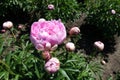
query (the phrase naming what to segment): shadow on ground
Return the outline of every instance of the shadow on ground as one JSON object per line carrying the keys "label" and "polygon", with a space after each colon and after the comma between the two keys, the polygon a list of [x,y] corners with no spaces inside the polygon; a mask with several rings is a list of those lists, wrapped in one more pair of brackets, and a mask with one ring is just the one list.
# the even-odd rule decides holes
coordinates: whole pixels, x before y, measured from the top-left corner
{"label": "shadow on ground", "polygon": [[95,49],[93,45],[95,41],[102,41],[104,43],[105,47],[103,51],[104,54],[105,52],[105,55],[109,53],[113,53],[115,50],[114,46],[116,45],[115,40],[114,38],[110,38],[108,39],[104,36],[103,31],[97,28],[96,26],[84,25],[85,26],[81,26],[80,28],[82,36],[81,35],[82,39],[79,40],[77,44],[79,45],[78,49],[84,49],[86,54],[88,54],[88,55],[95,51]]}

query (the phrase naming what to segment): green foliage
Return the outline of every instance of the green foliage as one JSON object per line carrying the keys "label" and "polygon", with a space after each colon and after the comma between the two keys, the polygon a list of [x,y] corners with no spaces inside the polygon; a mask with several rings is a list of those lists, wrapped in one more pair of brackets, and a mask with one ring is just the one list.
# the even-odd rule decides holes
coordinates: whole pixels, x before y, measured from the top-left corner
{"label": "green foliage", "polygon": [[45,18],[50,19],[62,19],[62,21],[74,20],[74,19],[79,17],[80,13],[79,10],[79,6],[76,0],[69,0],[71,1],[67,0],[48,0],[47,5],[49,4],[53,4],[55,7],[55,9],[53,10],[47,10],[45,14]]}
{"label": "green foliage", "polygon": [[[120,17],[119,13],[120,15],[120,9],[119,11],[120,7],[119,3],[120,5],[120,0],[86,0],[85,4],[84,2],[85,7],[84,10],[85,12],[88,16],[86,22],[88,25],[98,26],[96,27],[101,30],[103,32],[104,36],[108,38],[113,36],[113,35],[117,33],[118,34],[119,34],[120,28],[120,18],[118,17]],[[116,12],[116,14],[112,14],[111,11],[111,10],[115,10]]]}
{"label": "green foliage", "polygon": [[120,78],[120,72],[118,71],[115,76],[115,80],[119,80]]}
{"label": "green foliage", "polygon": [[[72,1],[66,0],[4,0],[0,2],[0,7],[1,5],[0,11],[0,13],[1,11],[0,16],[11,15],[6,13],[9,13],[8,10],[11,10],[11,12],[14,12],[20,9],[24,12],[26,12],[30,15],[31,19],[29,20],[33,21],[38,20],[41,16],[41,18],[50,19],[48,20],[53,19],[62,19],[62,21],[73,20],[75,19],[73,18],[78,18],[80,14],[79,11],[79,5],[78,5],[76,0],[70,0]],[[55,9],[53,10],[48,10],[48,6],[49,4],[53,4],[55,7]]]}
{"label": "green foliage", "polygon": [[[79,52],[67,52],[63,45],[61,45],[58,49],[53,52],[52,51],[53,56],[59,58],[61,66],[59,71],[53,74],[50,74],[45,71],[44,66],[45,62],[41,56],[41,51],[37,51],[34,47],[32,43],[30,42],[28,33],[24,32],[25,33],[18,36],[20,37],[15,37],[17,36],[13,33],[17,33],[15,32],[19,30],[16,28],[12,28],[12,29],[8,31],[4,34],[0,34],[0,79],[3,80],[23,80],[27,79],[34,80],[75,80],[73,79],[82,80],[94,80],[96,79],[96,75],[101,71],[101,68],[98,61],[96,64],[96,62],[88,61],[86,57],[82,54]],[[8,36],[9,37],[4,37],[4,36]]]}
{"label": "green foliage", "polygon": [[[59,47],[56,51],[52,52],[53,57],[58,57],[61,63],[60,69],[57,73],[51,74],[47,73],[44,69],[44,66],[45,62],[41,56],[41,51],[37,51],[32,44],[29,39],[29,32],[27,31],[21,31],[21,34],[16,37],[16,35],[19,30],[15,28],[13,28],[4,34],[0,34],[0,80],[26,80],[24,79],[32,80],[72,80],[76,79],[77,80],[92,80],[101,79],[100,74],[100,73],[102,69],[100,63],[96,61],[89,61],[88,58],[90,57],[87,57],[81,53],[77,50],[74,52],[70,52],[66,51],[65,47],[63,46],[64,44],[59,46]],[[119,20],[120,13],[119,15],[120,9],[119,11],[120,5],[119,7],[120,1],[118,0],[85,0],[85,3],[79,5],[76,0],[2,0],[0,3],[0,17],[6,17],[6,15],[8,15],[9,11],[16,13],[19,8],[23,12],[27,12],[30,16],[31,17],[30,21],[36,21],[40,18],[44,18],[48,20],[53,19],[62,19],[62,21],[66,23],[67,21],[71,20],[75,21],[74,20],[80,17],[81,12],[86,13],[87,16],[85,25],[92,25],[97,26],[97,28],[101,30],[106,37],[110,37],[117,33],[119,34],[120,28],[120,18]],[[75,43],[76,47],[80,46],[76,43],[82,38],[80,34],[71,38],[71,41]],[[47,5],[52,4],[56,7],[55,8],[54,10],[48,10],[48,9]],[[116,12],[116,14],[112,14],[111,11],[113,8]],[[118,77],[119,79],[119,74]]]}

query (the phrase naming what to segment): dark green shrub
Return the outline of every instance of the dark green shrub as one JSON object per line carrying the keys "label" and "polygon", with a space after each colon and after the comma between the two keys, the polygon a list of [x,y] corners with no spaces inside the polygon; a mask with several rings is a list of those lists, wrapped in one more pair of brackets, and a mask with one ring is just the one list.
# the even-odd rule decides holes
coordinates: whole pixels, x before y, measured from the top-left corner
{"label": "dark green shrub", "polygon": [[[25,18],[29,19],[29,21],[32,21],[30,22],[40,19],[38,18],[53,19],[62,19],[62,21],[73,20],[75,19],[73,18],[78,18],[80,13],[79,12],[79,6],[76,0],[70,0],[72,1],[66,0],[4,0],[0,2],[1,9],[0,10],[1,14],[0,12],[0,17],[7,17],[7,15],[18,14],[14,16],[14,17],[20,14],[25,12],[27,14],[26,17],[24,15],[25,19],[27,19]],[[53,4],[55,7],[55,9],[53,10],[48,10],[48,6],[49,4]],[[27,18],[28,17],[30,16],[31,19]],[[8,13],[11,12],[11,14]],[[27,16],[28,14],[29,16]]]}
{"label": "dark green shrub", "polygon": [[[119,34],[120,32],[119,33],[120,29],[120,20],[119,16],[120,18],[119,12],[120,14],[120,1],[118,0],[86,0],[84,4],[85,6],[84,10],[87,15],[88,15],[86,21],[86,22],[88,25],[88,26],[90,25],[95,26],[103,32],[103,34],[106,38],[110,38],[111,37],[115,34]],[[116,12],[114,15],[113,13],[112,15],[111,10],[115,10]]]}

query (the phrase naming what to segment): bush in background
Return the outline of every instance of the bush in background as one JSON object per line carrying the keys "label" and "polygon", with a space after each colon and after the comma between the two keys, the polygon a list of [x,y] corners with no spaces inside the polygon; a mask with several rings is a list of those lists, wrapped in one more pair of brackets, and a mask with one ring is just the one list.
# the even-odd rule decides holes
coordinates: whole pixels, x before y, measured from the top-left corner
{"label": "bush in background", "polygon": [[[84,11],[87,15],[86,22],[88,26],[90,25],[95,26],[102,31],[103,34],[105,38],[109,38],[114,36],[112,35],[119,34],[120,34],[120,12],[119,8],[120,10],[120,1],[118,0],[86,0],[84,4],[85,8],[83,9]],[[112,13],[112,10],[116,11],[114,12],[116,13]]]}
{"label": "bush in background", "polygon": [[[25,22],[32,22],[39,19],[39,18],[44,18],[50,20],[50,19],[62,19],[62,21],[66,22],[67,20],[74,20],[75,18],[78,18],[80,13],[79,13],[79,6],[76,0],[71,0],[70,2],[69,0],[4,0],[0,2],[0,6],[1,6],[1,8],[0,11],[2,12],[0,14],[1,19],[3,18],[3,20],[10,19],[10,20],[13,20],[11,19],[12,17],[16,17],[17,16],[16,21],[17,19],[20,19],[22,22],[23,18],[25,19]],[[55,8],[54,10],[49,10],[48,7],[49,4],[53,4]],[[22,14],[23,12],[24,14]],[[21,13],[22,15],[20,15]],[[24,17],[23,15],[25,15]],[[21,16],[23,16],[22,18]],[[7,18],[10,17],[10,18]],[[73,16],[73,15],[75,15]],[[9,16],[7,17],[7,16]],[[16,15],[17,14],[17,15]],[[14,16],[13,16],[14,15]],[[18,16],[19,15],[19,16]],[[11,16],[12,16],[12,17]],[[26,19],[27,18],[27,19]],[[1,20],[2,21],[2,20]],[[18,22],[19,22],[19,21]],[[24,23],[24,22],[23,23]]]}

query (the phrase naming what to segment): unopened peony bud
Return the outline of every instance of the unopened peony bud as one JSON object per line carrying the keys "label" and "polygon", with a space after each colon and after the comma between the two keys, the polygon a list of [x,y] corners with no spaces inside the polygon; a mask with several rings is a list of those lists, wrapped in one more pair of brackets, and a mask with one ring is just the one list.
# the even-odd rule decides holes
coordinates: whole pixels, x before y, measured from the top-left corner
{"label": "unopened peony bud", "polygon": [[3,28],[9,28],[13,27],[13,23],[10,21],[5,22],[3,24]]}
{"label": "unopened peony bud", "polygon": [[113,14],[116,14],[116,11],[115,10],[111,10],[112,15]]}
{"label": "unopened peony bud", "polygon": [[4,29],[2,29],[1,32],[4,33],[7,31]]}
{"label": "unopened peony bud", "polygon": [[80,33],[80,29],[78,27],[74,27],[70,29],[69,33],[70,35],[74,35]]}
{"label": "unopened peony bud", "polygon": [[23,24],[19,24],[18,27],[18,29],[21,29],[25,26]]}
{"label": "unopened peony bud", "polygon": [[42,22],[46,21],[45,20],[44,18],[41,18],[37,21]]}
{"label": "unopened peony bud", "polygon": [[51,57],[50,52],[48,51],[44,51],[42,54],[43,60],[44,58],[47,62]]}
{"label": "unopened peony bud", "polygon": [[94,46],[100,51],[102,51],[104,48],[104,44],[100,41],[96,41],[95,43],[94,41]]}
{"label": "unopened peony bud", "polygon": [[54,9],[54,5],[53,4],[49,4],[48,7],[49,10],[53,10]]}
{"label": "unopened peony bud", "polygon": [[65,43],[67,44],[65,45],[67,50],[70,51],[74,51],[75,50],[75,46],[74,43],[70,42],[67,42],[69,43]]}
{"label": "unopened peony bud", "polygon": [[48,61],[46,62],[45,66],[45,70],[49,73],[54,73],[58,71],[60,67],[60,61],[56,58],[52,57],[54,58],[52,58]]}
{"label": "unopened peony bud", "polygon": [[106,63],[106,61],[102,60],[101,62],[104,66]]}

